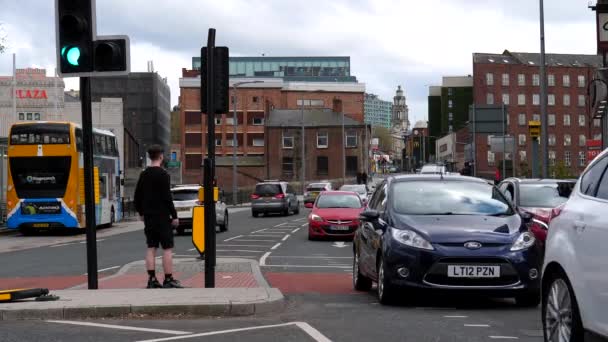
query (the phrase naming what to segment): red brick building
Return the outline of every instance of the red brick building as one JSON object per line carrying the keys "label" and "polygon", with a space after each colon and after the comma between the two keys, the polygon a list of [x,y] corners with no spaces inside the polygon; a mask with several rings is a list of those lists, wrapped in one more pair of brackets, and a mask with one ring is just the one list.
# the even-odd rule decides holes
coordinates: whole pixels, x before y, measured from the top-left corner
{"label": "red brick building", "polygon": [[[587,86],[601,63],[601,58],[594,55],[547,54],[547,101],[550,171],[552,166],[561,165],[568,169],[575,175],[579,174],[587,163],[586,148],[587,141],[593,139],[601,139],[600,120],[594,120],[590,114]],[[508,134],[514,135],[516,142],[515,165],[518,175],[528,175],[531,167],[531,139],[528,133],[528,122],[532,120],[540,120],[540,54],[505,52],[501,54],[474,53],[473,58],[474,92],[474,103],[478,105],[484,104],[507,105]],[[489,150],[488,135],[478,134],[476,138],[476,163],[478,176],[492,178],[496,168],[502,162]]]}
{"label": "red brick building", "polygon": [[[266,132],[266,122],[271,111],[281,109],[294,109],[319,110],[330,109],[344,114],[349,118],[362,123],[364,116],[364,100],[365,84],[350,82],[285,82],[279,78],[244,78],[230,80],[231,92],[233,99],[229,113],[216,116],[215,140],[216,144],[216,172],[219,187],[230,187],[232,183],[232,162],[233,150],[232,141],[234,132],[233,113],[234,97],[232,86],[235,82],[258,80],[264,83],[239,85],[236,96],[237,118],[237,149],[238,183],[239,187],[253,186],[259,180],[267,178],[269,171],[267,166],[276,163],[280,169],[280,160],[268,158],[270,149],[274,149],[274,144],[269,144]],[[182,171],[184,183],[199,182],[202,176],[201,165],[207,150],[207,128],[206,115],[200,113],[200,71],[183,69],[180,81],[180,95],[179,102],[181,126],[183,133],[180,159],[183,165]]]}

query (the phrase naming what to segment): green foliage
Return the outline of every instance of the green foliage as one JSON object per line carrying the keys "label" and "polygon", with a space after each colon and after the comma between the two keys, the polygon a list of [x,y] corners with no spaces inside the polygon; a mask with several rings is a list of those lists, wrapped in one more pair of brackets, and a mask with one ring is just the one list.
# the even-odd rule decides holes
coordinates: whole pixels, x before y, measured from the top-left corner
{"label": "green foliage", "polygon": [[550,166],[548,171],[549,171],[550,176],[560,179],[569,178],[576,178],[576,177],[572,171],[571,167],[565,165],[563,161],[558,161],[554,166]]}
{"label": "green foliage", "polygon": [[379,139],[379,149],[386,152],[391,150],[392,148],[392,139],[393,139],[391,134],[390,129],[383,127],[374,127],[374,137]]}

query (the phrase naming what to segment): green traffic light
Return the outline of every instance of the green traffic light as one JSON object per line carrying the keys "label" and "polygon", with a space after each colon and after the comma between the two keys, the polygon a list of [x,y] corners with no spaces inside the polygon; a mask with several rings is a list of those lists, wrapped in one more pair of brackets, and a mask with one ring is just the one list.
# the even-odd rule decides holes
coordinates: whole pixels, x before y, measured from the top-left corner
{"label": "green traffic light", "polygon": [[73,66],[79,66],[79,59],[81,54],[80,49],[81,48],[75,47],[63,47],[61,51],[62,56],[64,56],[69,64]]}

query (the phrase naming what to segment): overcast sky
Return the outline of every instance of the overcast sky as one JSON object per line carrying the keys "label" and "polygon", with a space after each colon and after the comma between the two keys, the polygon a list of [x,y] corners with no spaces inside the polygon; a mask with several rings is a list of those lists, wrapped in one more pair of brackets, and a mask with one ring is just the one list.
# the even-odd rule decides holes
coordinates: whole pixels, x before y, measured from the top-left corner
{"label": "overcast sky", "polygon": [[[183,67],[191,68],[191,56],[199,54],[209,27],[217,28],[217,45],[227,45],[234,56],[317,56],[330,55],[351,56],[351,73],[366,84],[366,90],[391,100],[397,85],[405,87],[412,125],[418,120],[426,118],[428,85],[440,84],[442,75],[466,75],[472,73],[472,52],[500,53],[505,49],[522,52],[539,52],[538,1],[530,0],[308,0],[97,0],[97,34],[126,34],[131,37],[131,71],[146,71],[147,60],[153,60],[155,68],[171,84],[172,106],[176,104],[179,93],[178,82]],[[55,66],[55,45],[53,0],[0,0],[0,20],[9,45],[6,53],[0,56],[0,75],[10,75],[12,71],[11,53],[17,53],[17,67],[44,67],[51,73]],[[589,0],[546,0],[545,7],[547,52],[595,54],[595,16],[588,6]],[[76,79],[66,80],[66,89],[78,87]]]}

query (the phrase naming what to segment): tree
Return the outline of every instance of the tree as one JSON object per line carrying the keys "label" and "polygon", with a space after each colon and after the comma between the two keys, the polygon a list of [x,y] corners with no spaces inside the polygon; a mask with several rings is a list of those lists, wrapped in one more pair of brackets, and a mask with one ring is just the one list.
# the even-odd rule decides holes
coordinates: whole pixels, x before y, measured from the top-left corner
{"label": "tree", "polygon": [[527,162],[523,161],[525,162],[520,162],[519,166],[518,175],[518,176],[528,178],[532,176],[532,171],[530,167]]}
{"label": "tree", "polygon": [[573,173],[571,167],[564,165],[566,164],[562,161],[558,161],[554,166],[550,166],[549,170],[549,175],[558,179],[572,178],[576,178]]}
{"label": "tree", "polygon": [[385,152],[392,150],[393,141],[392,143],[393,138],[389,129],[385,127],[374,127],[374,138],[378,138],[379,142],[378,149]]}

